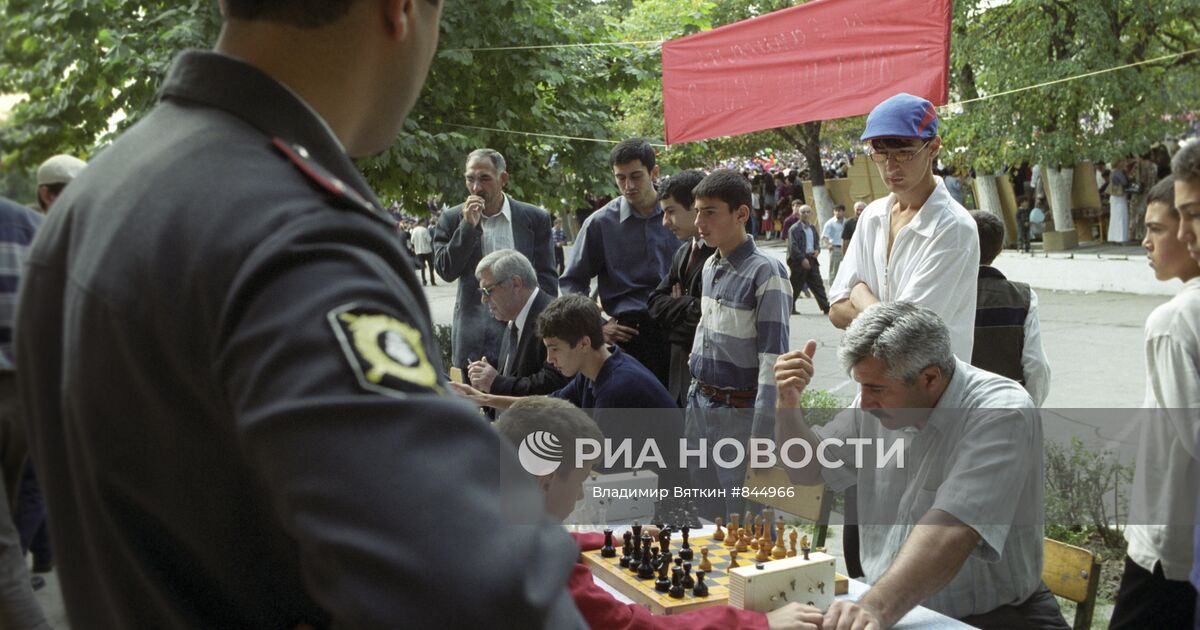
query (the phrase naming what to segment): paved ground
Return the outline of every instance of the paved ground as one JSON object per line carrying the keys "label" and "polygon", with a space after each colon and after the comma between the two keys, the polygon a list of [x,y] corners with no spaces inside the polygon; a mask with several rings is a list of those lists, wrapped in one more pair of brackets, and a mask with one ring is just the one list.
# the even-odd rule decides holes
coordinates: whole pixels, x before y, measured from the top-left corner
{"label": "paved ground", "polygon": [[[1039,294],[1044,344],[1053,370],[1051,390],[1045,406],[1049,408],[1131,408],[1141,405],[1145,374],[1141,329],[1149,312],[1169,298],[1163,296],[1105,292],[1080,292],[1040,289]],[[837,365],[836,351],[841,335],[820,312],[812,299],[798,301],[799,314],[791,319],[791,346],[800,347],[809,337],[818,341],[817,372],[812,386],[830,391],[846,401],[853,397],[853,384]],[[1023,266],[1017,265],[1019,254],[1005,253],[998,264],[1002,269],[1009,258],[1026,273],[1010,273],[1010,278],[1029,282],[1036,287],[1069,283],[1073,269],[1079,269],[1079,256],[1044,256]],[[1088,256],[1126,260],[1127,264],[1113,267],[1109,275],[1117,286],[1141,284],[1150,272],[1143,266],[1139,249],[1129,247],[1106,247],[1086,250]],[[442,282],[436,287],[428,287],[426,291],[435,323],[451,324],[457,285]],[[48,574],[48,585],[37,594],[57,630],[67,628],[55,573]],[[1056,424],[1058,434],[1103,433],[1108,440],[1120,438],[1090,424],[1086,413],[1065,411],[1057,413],[1070,421]],[[784,252],[781,242],[767,243],[766,250],[782,259]],[[830,549],[840,555],[840,527],[835,527]],[[1103,607],[1097,612],[1097,623],[1106,618],[1110,611]],[[1053,432],[1047,420],[1047,436]]]}

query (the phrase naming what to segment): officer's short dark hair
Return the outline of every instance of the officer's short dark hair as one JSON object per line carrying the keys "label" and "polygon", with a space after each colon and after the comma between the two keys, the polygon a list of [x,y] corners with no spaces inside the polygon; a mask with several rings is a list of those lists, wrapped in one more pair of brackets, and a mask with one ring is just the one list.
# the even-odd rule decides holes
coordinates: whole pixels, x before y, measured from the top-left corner
{"label": "officer's short dark hair", "polygon": [[839,210],[843,211],[843,213],[846,209],[844,204],[838,203],[833,206],[833,211],[835,212]]}
{"label": "officer's short dark hair", "polygon": [[990,265],[1002,250],[1005,239],[1005,226],[999,218],[989,212],[978,210],[969,212],[976,221],[978,230],[980,247],[980,264]]}
{"label": "officer's short dark hair", "polygon": [[1147,197],[1147,205],[1154,203],[1159,203],[1163,204],[1168,208],[1169,212],[1172,217],[1179,217],[1179,211],[1175,205],[1174,184],[1174,176],[1168,176],[1155,184],[1150,190]]}
{"label": "officer's short dark hair", "polygon": [[1189,182],[1200,182],[1200,140],[1193,139],[1182,146],[1172,159],[1172,176],[1177,180],[1183,180]]}
{"label": "officer's short dark hair", "polygon": [[704,177],[704,172],[692,169],[671,176],[659,185],[658,197],[660,201],[671,198],[686,208],[691,208],[694,200],[693,189]]}
{"label": "officer's short dark hair", "polygon": [[[225,9],[228,17],[238,19],[276,22],[304,28],[319,28],[330,24],[342,18],[358,0],[226,0]],[[435,6],[441,0],[428,0]]]}
{"label": "officer's short dark hair", "polygon": [[728,204],[730,212],[735,212],[742,205],[750,207],[752,191],[749,182],[736,171],[725,169],[720,169],[714,171],[703,179],[693,190],[694,197],[716,199]]}
{"label": "officer's short dark hair", "polygon": [[558,297],[545,308],[538,319],[538,336],[544,339],[553,338],[565,341],[573,348],[585,337],[589,338],[593,348],[601,348],[604,343],[601,311],[595,302],[583,295],[573,294]]}
{"label": "officer's short dark hair", "polygon": [[610,153],[609,168],[639,160],[645,167],[648,173],[653,170],[656,163],[655,153],[652,146],[646,140],[639,138],[634,138],[620,141]]}
{"label": "officer's short dark hair", "polygon": [[602,443],[604,436],[596,422],[583,411],[566,400],[541,396],[522,397],[500,415],[494,426],[508,442],[517,447],[532,434],[543,431],[551,433],[561,444],[563,459],[556,473],[565,476],[573,469],[580,467],[580,462],[576,461],[576,445],[582,438]]}

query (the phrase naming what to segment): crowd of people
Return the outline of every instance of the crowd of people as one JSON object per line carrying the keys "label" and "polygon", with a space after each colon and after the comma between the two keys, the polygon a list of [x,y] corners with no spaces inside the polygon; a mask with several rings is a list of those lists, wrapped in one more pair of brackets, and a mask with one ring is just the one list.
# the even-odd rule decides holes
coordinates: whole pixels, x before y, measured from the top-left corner
{"label": "crowd of people", "polygon": [[[1042,581],[1044,508],[1042,405],[1051,384],[1034,291],[992,266],[1005,241],[1004,226],[991,214],[966,211],[954,172],[934,173],[942,145],[936,108],[924,98],[898,93],[872,109],[861,137],[890,194],[818,224],[785,175],[757,183],[738,170],[684,171],[664,178],[652,145],[636,137],[616,144],[606,164],[620,193],[585,219],[572,246],[546,209],[510,197],[505,156],[483,147],[464,156],[465,199],[430,222],[397,228],[351,160],[389,147],[420,92],[437,41],[440,7],[419,0],[264,2],[225,0],[225,24],[215,51],[182,53],[168,75],[157,107],[87,164],[56,156],[38,176],[42,213],[8,203],[0,259],[8,278],[0,305],[0,449],[8,509],[26,480],[44,491],[54,558],[34,556],[34,566],[57,571],[70,621],[78,627],[122,627],[889,628],[918,604],[981,628],[1067,628],[1056,601]],[[846,491],[846,564],[871,585],[858,601],[838,600],[826,612],[794,602],[764,614],[719,607],[657,618],[598,589],[577,558],[598,541],[562,529],[594,461],[576,461],[574,441],[623,435],[632,409],[655,411],[655,436],[679,437],[692,452],[718,442],[799,441],[854,462],[856,439],[908,440],[908,466],[891,459],[835,468],[819,457],[786,471],[793,482]],[[1195,620],[1200,528],[1193,529],[1199,436],[1186,419],[1143,425],[1134,490],[1150,505],[1169,506],[1169,521],[1134,529],[1112,627],[1177,627]],[[1200,142],[1174,155],[1171,175],[1146,192],[1145,245],[1158,278],[1185,280],[1183,291],[1146,321],[1147,407],[1168,410],[1199,408]],[[836,361],[859,384],[853,403],[825,426],[809,426],[801,403],[819,358],[815,341],[790,345],[796,294],[806,287],[843,337]],[[0,509],[0,626],[47,628],[33,595],[25,553],[38,547],[14,535],[13,516]],[[457,284],[449,365],[443,365],[423,289],[437,280]],[[710,467],[693,458],[669,480],[696,488],[731,489],[744,483],[745,463]],[[522,468],[515,446],[539,430],[562,440],[563,463],[547,473]],[[768,230],[789,242],[786,263],[758,247],[755,208],[782,204],[792,212]],[[747,499],[729,491],[695,503],[705,520],[743,512]],[[828,293],[817,260],[823,247],[831,251]]]}

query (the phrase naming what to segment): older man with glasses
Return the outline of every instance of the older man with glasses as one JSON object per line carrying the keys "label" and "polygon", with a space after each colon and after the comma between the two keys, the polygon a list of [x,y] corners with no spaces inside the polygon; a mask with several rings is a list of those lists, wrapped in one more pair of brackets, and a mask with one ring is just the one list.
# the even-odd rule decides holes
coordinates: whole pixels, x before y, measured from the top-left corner
{"label": "older man with glasses", "polygon": [[907,301],[932,309],[949,325],[954,355],[969,362],[973,346],[979,243],[974,219],[951,196],[941,179],[932,173],[941,146],[936,109],[928,100],[902,93],[885,100],[871,112],[861,139],[871,143],[870,159],[875,163],[891,194],[868,205],[859,217],[855,237],[849,244],[830,292],[830,320],[844,330],[858,315],[874,304]]}

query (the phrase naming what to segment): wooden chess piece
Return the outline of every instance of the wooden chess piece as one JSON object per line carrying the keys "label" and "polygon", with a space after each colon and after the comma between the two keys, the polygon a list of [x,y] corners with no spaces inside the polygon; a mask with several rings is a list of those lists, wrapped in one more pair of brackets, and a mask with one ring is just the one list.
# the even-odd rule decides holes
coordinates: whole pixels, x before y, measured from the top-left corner
{"label": "wooden chess piece", "polygon": [[800,543],[801,551],[805,560],[809,560],[809,555],[810,551],[809,542],[807,535],[801,537]]}
{"label": "wooden chess piece", "polygon": [[652,563],[653,558],[651,551],[652,537],[648,534],[642,535],[642,545],[643,549],[640,563],[637,566],[637,574],[638,578],[643,580],[654,579],[654,569]]}
{"label": "wooden chess piece", "polygon": [[659,568],[658,578],[655,583],[655,590],[661,592],[665,593],[669,591],[671,584],[671,580],[667,577],[670,566],[668,563],[662,563]]}
{"label": "wooden chess piece", "polygon": [[620,566],[627,568],[630,566],[632,550],[632,532],[626,531],[623,536],[623,554],[619,561]]}
{"label": "wooden chess piece", "polygon": [[682,584],[682,568],[676,568],[673,571],[669,592],[669,596],[673,598],[682,598],[684,595],[684,590]]}
{"label": "wooden chess piece", "polygon": [[758,552],[755,557],[756,562],[761,563],[769,561],[770,557],[768,550],[769,543],[765,540],[761,540],[759,545]]}
{"label": "wooden chess piece", "polygon": [[683,574],[682,584],[685,589],[691,589],[696,585],[691,573],[692,567],[690,563],[684,563],[683,568],[684,573]]}
{"label": "wooden chess piece", "polygon": [[747,552],[749,549],[749,543],[746,532],[744,528],[739,528],[739,537],[735,547],[738,552]]}
{"label": "wooden chess piece", "polygon": [[724,542],[724,546],[729,547],[733,547],[737,544],[738,538],[737,532],[739,531],[738,520],[738,514],[732,514],[730,518],[730,522],[728,530],[729,534]]}
{"label": "wooden chess piece", "polygon": [[693,589],[693,595],[697,597],[707,597],[709,594],[708,586],[703,582],[706,574],[706,570],[699,570],[696,574],[696,583]]}
{"label": "wooden chess piece", "polygon": [[730,569],[740,566],[737,561],[737,557],[738,551],[735,549],[729,551],[730,561],[727,568]]}
{"label": "wooden chess piece", "polygon": [[708,548],[703,546],[700,550],[701,554],[701,561],[698,566],[699,570],[707,572],[712,572],[712,565],[708,557]]}
{"label": "wooden chess piece", "polygon": [[680,557],[687,561],[691,561],[694,557],[694,553],[689,541],[690,527],[685,525],[681,529],[682,542],[679,552]]}
{"label": "wooden chess piece", "polygon": [[797,557],[797,539],[798,535],[796,531],[792,530],[789,535],[790,548],[787,553],[787,557]]}
{"label": "wooden chess piece", "polygon": [[784,524],[781,518],[776,525],[776,543],[772,551],[772,557],[776,559],[781,559],[786,557],[787,550],[783,543],[784,537]]}
{"label": "wooden chess piece", "polygon": [[604,537],[604,544],[601,550],[601,557],[608,558],[616,557],[616,550],[613,544],[613,529],[603,529]]}
{"label": "wooden chess piece", "polygon": [[725,533],[722,529],[722,525],[724,524],[724,520],[720,517],[716,517],[715,522],[716,528],[711,537],[712,540],[717,541],[725,541]]}

